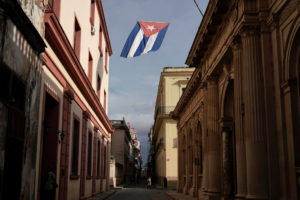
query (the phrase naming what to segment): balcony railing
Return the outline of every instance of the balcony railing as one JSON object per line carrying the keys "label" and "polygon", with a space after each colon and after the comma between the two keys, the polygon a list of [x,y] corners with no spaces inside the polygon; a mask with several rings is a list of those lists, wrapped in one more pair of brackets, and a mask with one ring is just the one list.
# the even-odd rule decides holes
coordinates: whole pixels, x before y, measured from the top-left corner
{"label": "balcony railing", "polygon": [[168,114],[175,109],[175,106],[161,106],[157,108],[155,112],[155,119],[157,115]]}

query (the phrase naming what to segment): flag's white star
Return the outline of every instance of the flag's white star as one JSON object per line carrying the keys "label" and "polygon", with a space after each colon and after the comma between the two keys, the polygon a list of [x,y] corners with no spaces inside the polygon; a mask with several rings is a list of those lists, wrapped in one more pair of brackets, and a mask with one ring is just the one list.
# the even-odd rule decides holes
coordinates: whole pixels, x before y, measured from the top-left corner
{"label": "flag's white star", "polygon": [[152,31],[157,28],[154,27],[154,25],[150,25],[152,26],[148,25],[147,29],[151,30],[149,31]]}

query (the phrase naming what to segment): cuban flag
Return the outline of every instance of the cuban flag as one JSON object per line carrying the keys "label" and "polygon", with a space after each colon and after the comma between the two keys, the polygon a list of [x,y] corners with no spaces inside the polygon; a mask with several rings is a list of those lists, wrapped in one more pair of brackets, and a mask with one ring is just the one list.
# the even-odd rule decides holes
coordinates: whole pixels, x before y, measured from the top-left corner
{"label": "cuban flag", "polygon": [[142,21],[138,21],[128,38],[125,44],[121,54],[121,57],[134,57],[142,55],[152,51],[155,51],[159,49],[161,45],[169,25],[169,23],[165,22],[156,22]]}

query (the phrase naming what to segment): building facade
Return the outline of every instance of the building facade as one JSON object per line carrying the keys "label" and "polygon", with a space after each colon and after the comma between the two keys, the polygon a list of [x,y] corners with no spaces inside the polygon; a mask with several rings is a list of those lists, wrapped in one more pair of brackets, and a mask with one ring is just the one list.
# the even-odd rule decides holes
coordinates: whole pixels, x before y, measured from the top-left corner
{"label": "building facade", "polygon": [[115,130],[112,136],[111,151],[111,155],[114,157],[115,161],[115,166],[116,184],[118,185],[122,184],[129,183],[129,180],[132,174],[132,170],[130,168],[131,155],[132,150],[131,139],[130,128],[128,124],[126,123],[125,119],[121,120],[111,120],[111,122]]}
{"label": "building facade", "polygon": [[184,90],[189,79],[194,70],[193,68],[177,67],[165,67],[162,72],[160,78],[157,95],[155,107],[154,122],[151,139],[153,147],[150,149],[154,150],[152,156],[154,157],[152,160],[153,164],[152,164],[154,175],[154,180],[162,187],[172,189],[176,188],[177,182],[177,133],[176,124],[177,122],[169,117],[169,113],[173,111],[181,95]]}
{"label": "building facade", "polygon": [[76,0],[72,1],[66,0],[48,0],[44,6],[45,42],[47,47],[43,55],[42,80],[40,94],[39,132],[37,148],[37,155],[38,161],[36,165],[38,175],[35,181],[38,185],[35,195],[36,199],[44,199],[47,194],[45,187],[50,172],[55,174],[58,186],[55,191],[55,195],[50,199],[66,200],[85,199],[104,191],[108,190],[109,181],[110,140],[113,129],[107,116],[108,94],[109,60],[112,51],[106,25],[101,1],[97,0],[82,1]]}
{"label": "building facade", "polygon": [[142,165],[141,147],[141,143],[138,139],[138,135],[135,129],[131,127],[130,129],[131,139],[132,137],[131,143],[133,148],[132,149],[133,167],[133,180],[132,178],[131,182],[139,183],[140,177],[141,179]]}
{"label": "building facade", "polygon": [[[139,140],[137,138],[137,133],[135,129],[131,127],[129,123],[126,123],[125,119],[121,120],[110,120],[115,130],[112,138],[111,153],[115,162],[115,175],[117,185],[124,184],[128,184],[138,182],[141,172],[141,166],[142,160],[140,152],[141,145]],[[115,179],[112,176],[111,179]]]}
{"label": "building facade", "polygon": [[299,125],[300,101],[300,70],[299,63],[300,35],[299,28],[300,20],[299,9],[300,3],[296,0],[269,0],[265,1],[253,0],[226,1],[210,0],[186,62],[190,66],[197,67],[190,80],[172,115],[173,118],[179,120],[177,125],[179,141],[178,155],[179,163],[179,176],[178,191],[195,196],[201,199],[258,199],[262,200],[279,199],[294,200],[299,199],[300,194],[299,175],[299,139],[300,129]]}
{"label": "building facade", "polygon": [[0,199],[5,200],[33,199],[37,186],[34,181],[37,176],[37,169],[35,165],[37,159],[36,154],[37,148],[39,103],[40,99],[39,93],[41,86],[41,70],[42,64],[41,53],[44,52],[45,44],[42,38],[44,31],[42,5],[42,1],[0,0],[0,100]]}

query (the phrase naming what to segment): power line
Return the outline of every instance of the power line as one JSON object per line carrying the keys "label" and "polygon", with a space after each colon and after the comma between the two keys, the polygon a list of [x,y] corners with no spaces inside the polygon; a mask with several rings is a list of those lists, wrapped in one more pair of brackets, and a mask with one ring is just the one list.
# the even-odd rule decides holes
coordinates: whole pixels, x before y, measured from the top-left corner
{"label": "power line", "polygon": [[197,0],[194,0],[194,2],[196,5],[199,11],[203,18],[203,15],[204,17],[203,13],[200,8],[197,2],[195,1]]}

